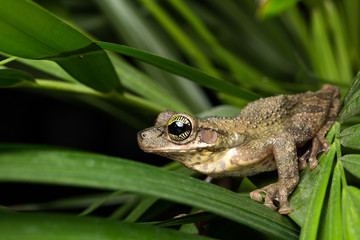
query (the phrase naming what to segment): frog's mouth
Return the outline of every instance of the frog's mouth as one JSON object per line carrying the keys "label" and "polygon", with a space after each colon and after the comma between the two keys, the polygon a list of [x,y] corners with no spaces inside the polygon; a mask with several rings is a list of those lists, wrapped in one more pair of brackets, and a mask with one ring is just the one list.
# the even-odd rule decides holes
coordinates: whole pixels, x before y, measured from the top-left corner
{"label": "frog's mouth", "polygon": [[154,153],[162,155],[160,154],[163,153],[190,153],[201,152],[201,150],[191,149],[171,149],[165,148],[167,149],[161,148],[143,148],[140,146],[141,149],[145,152],[150,153]]}
{"label": "frog's mouth", "polygon": [[164,134],[163,132],[157,131],[152,128],[153,129],[147,130],[147,129],[137,134],[137,139],[139,147],[145,152],[151,153],[170,152],[179,153],[192,152],[196,152],[197,150],[190,147],[186,145],[178,145],[168,140],[163,136]]}

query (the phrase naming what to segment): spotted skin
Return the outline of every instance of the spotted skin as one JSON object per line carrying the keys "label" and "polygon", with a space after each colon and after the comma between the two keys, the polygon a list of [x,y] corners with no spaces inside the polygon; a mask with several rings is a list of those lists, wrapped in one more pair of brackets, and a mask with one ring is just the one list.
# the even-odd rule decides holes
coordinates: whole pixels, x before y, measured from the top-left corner
{"label": "spotted skin", "polygon": [[[148,128],[138,133],[138,144],[144,151],[161,155],[179,162],[189,168],[215,178],[230,176],[249,176],[263,172],[277,170],[279,178],[277,182],[250,193],[251,198],[262,202],[261,192],[265,193],[264,205],[276,210],[273,200],[278,200],[280,204],[279,214],[287,214],[292,212],[288,200],[289,196],[298,184],[299,178],[299,171],[305,168],[308,162],[311,170],[317,166],[318,162],[316,158],[317,154],[323,151],[327,152],[330,146],[324,136],[333,124],[341,107],[340,92],[338,87],[327,84],[318,91],[292,95],[280,95],[262,99],[249,103],[236,118],[220,117],[209,117],[196,119],[185,113],[176,113],[172,111],[164,111],[158,116],[154,127]],[[191,132],[184,137],[178,138],[173,136],[176,132],[167,126],[177,120],[183,121],[184,117],[186,121],[179,125],[188,124],[191,128]],[[303,146],[311,140],[313,145],[298,159],[297,155],[297,149]]]}

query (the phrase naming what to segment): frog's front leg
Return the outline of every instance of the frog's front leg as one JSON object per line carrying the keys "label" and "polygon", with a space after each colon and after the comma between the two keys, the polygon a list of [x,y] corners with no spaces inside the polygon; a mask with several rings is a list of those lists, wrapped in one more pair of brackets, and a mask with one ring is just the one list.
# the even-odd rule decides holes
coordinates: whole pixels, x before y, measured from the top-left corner
{"label": "frog's front leg", "polygon": [[278,181],[275,183],[254,191],[249,194],[251,198],[258,201],[262,201],[261,192],[265,193],[265,200],[264,204],[276,211],[276,208],[273,202],[274,200],[278,200],[280,204],[281,208],[279,210],[279,214],[289,214],[294,210],[290,208],[288,199],[290,195],[298,184],[299,178],[296,147],[294,138],[289,133],[285,132],[274,139],[273,152],[278,172]]}

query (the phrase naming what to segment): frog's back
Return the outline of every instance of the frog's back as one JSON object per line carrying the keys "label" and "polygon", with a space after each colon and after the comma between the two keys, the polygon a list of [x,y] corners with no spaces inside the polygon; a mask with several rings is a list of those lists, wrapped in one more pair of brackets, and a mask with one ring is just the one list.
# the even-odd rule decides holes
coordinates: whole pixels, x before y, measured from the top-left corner
{"label": "frog's back", "polygon": [[320,134],[325,134],[333,123],[335,122],[336,118],[341,106],[340,91],[338,87],[332,85],[326,84],[319,91],[315,92],[308,92],[301,95],[301,100],[297,106],[292,110],[291,118],[289,120],[291,126],[287,129],[295,138],[297,145],[301,145],[305,144],[308,140],[312,139],[321,129],[325,130],[323,127],[326,123],[326,132]]}
{"label": "frog's back", "polygon": [[[307,92],[302,94],[288,95],[282,95],[261,99],[248,104],[242,111],[239,117],[246,124],[245,128],[252,134],[261,136],[277,134],[277,132],[285,130],[292,134],[296,142],[296,145],[301,146],[314,137],[314,136],[329,118],[329,113],[333,104],[334,98],[339,98],[339,90],[337,87],[330,85],[324,85],[323,88],[316,92]],[[334,117],[335,118],[338,111],[336,108]]]}

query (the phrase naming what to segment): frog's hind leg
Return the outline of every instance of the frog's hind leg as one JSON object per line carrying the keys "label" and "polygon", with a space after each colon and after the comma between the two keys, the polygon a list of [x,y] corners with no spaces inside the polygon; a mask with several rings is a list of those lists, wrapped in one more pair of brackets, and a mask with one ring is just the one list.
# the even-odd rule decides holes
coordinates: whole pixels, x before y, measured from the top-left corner
{"label": "frog's hind leg", "polygon": [[327,153],[330,147],[329,142],[325,139],[325,135],[334,123],[341,106],[340,90],[336,87],[331,85],[327,85],[333,92],[332,103],[330,107],[328,115],[327,120],[321,129],[320,129],[312,140],[311,151],[310,148],[299,158],[299,170],[303,170],[307,165],[306,161],[308,160],[310,170],[315,169],[318,164],[317,155],[321,152]]}
{"label": "frog's hind leg", "polygon": [[258,201],[262,201],[261,192],[265,193],[265,198],[264,205],[271,208],[271,209],[276,210],[276,207],[273,202],[274,200],[278,200],[281,207],[279,210],[279,214],[289,214],[294,210],[290,208],[288,199],[290,195],[297,185],[299,180],[295,140],[289,133],[284,133],[283,135],[276,139],[273,149],[274,156],[276,163],[278,171],[279,178],[277,182],[251,192],[250,195],[251,198]]}
{"label": "frog's hind leg", "polygon": [[329,149],[330,145],[322,135],[322,137],[317,135],[312,139],[312,146],[309,148],[307,150],[299,159],[299,169],[300,171],[306,168],[307,164],[307,160],[309,162],[309,166],[310,170],[312,170],[318,165],[317,154],[324,151],[327,153],[328,149]]}

